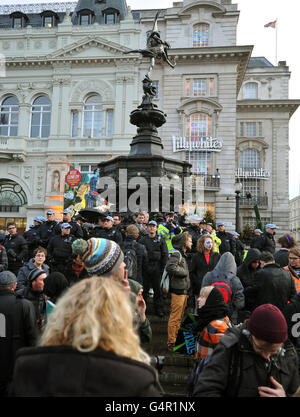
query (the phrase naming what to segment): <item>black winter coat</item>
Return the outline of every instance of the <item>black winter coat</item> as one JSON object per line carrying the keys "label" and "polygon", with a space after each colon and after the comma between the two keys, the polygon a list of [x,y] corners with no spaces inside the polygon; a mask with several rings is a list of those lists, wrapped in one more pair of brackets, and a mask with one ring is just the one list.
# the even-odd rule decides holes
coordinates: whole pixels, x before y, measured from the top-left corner
{"label": "black winter coat", "polygon": [[11,290],[5,289],[7,290],[0,290],[0,313],[2,316],[1,322],[5,324],[5,336],[1,333],[0,342],[0,393],[4,383],[8,382],[12,379],[12,375],[16,352],[22,347],[31,346],[35,344],[37,337],[37,333],[34,307],[29,301],[20,296],[18,296]]}
{"label": "black winter coat", "polygon": [[283,311],[287,304],[296,294],[295,282],[290,273],[278,265],[274,263],[265,265],[263,269],[259,270],[255,275],[254,280],[254,286],[256,294],[254,308],[255,308],[263,304],[271,303]]}
{"label": "black winter coat", "polygon": [[[290,396],[294,394],[299,386],[298,363],[297,355],[292,343],[288,340],[284,343],[284,348],[279,355],[273,355],[274,360],[268,362],[253,350],[252,344],[249,338],[245,332],[245,323],[239,328],[232,328],[228,329],[214,350],[212,355],[209,361],[200,374],[194,392],[194,396],[203,397],[259,397],[258,386],[264,386],[273,387],[270,381],[270,376],[273,376],[283,387],[287,395]],[[242,376],[229,381],[229,371],[233,349],[237,349],[240,360],[239,368]]]}
{"label": "black winter coat", "polygon": [[147,251],[148,260],[146,269],[145,271],[146,275],[150,275],[155,273],[161,275],[168,260],[169,256],[168,250],[164,237],[157,235],[153,238],[146,236],[142,237],[138,242],[144,245]]}
{"label": "black winter coat", "polygon": [[47,249],[48,253],[48,257],[51,262],[61,263],[65,264],[71,259],[72,253],[72,243],[77,239],[72,235],[64,235],[66,236],[58,235],[53,237],[49,242]]}
{"label": "black winter coat", "polygon": [[47,221],[40,225],[38,232],[39,234],[40,240],[39,244],[45,248],[47,248],[49,242],[52,237],[55,236],[54,229],[57,224],[57,221],[53,221]]}
{"label": "black winter coat", "polygon": [[249,248],[246,258],[242,264],[238,267],[237,272],[237,276],[239,277],[242,284],[244,288],[245,304],[245,310],[252,311],[255,304],[256,290],[254,286],[254,279],[255,273],[259,271],[259,269],[252,269],[250,264],[255,261],[260,259],[260,251],[257,249]]}
{"label": "black winter coat", "polygon": [[8,266],[8,260],[6,250],[4,246],[2,245],[0,245],[0,272],[7,270]]}
{"label": "black winter coat", "polygon": [[16,234],[14,235],[7,235],[3,244],[5,246],[8,259],[8,270],[12,270],[20,268],[25,260],[27,260],[28,246],[26,241],[23,236]]}
{"label": "black winter coat", "polygon": [[121,244],[123,240],[121,232],[117,229],[113,227],[109,229],[104,228],[99,226],[95,226],[93,230],[90,232],[90,236],[88,237],[102,238],[116,242],[117,244],[121,245]]}
{"label": "black winter coat", "polygon": [[219,230],[216,234],[216,235],[220,240],[221,238],[221,243],[219,247],[220,256],[226,252],[231,252],[235,257],[236,251],[236,244],[235,240],[231,234],[227,232],[221,232]]}
{"label": "black winter coat", "polygon": [[202,252],[198,252],[193,254],[191,263],[190,276],[192,291],[194,295],[199,296],[203,278],[206,273],[213,270],[217,264],[220,258],[220,254],[216,252],[210,252],[209,264],[207,264],[205,256]]}
{"label": "black winter coat", "polygon": [[23,297],[31,302],[33,305],[35,313],[35,320],[37,328],[37,329],[41,330],[43,329],[45,325],[47,320],[46,309],[46,298],[44,293],[43,292],[35,291],[30,287],[24,287],[16,292],[17,295]]}
{"label": "black winter coat", "polygon": [[156,397],[160,396],[157,374],[154,368],[142,362],[119,356],[111,352],[105,351],[99,348],[91,352],[82,353],[69,346],[48,346],[22,349],[18,352],[14,374],[13,385],[14,396],[27,397],[144,397]]}
{"label": "black winter coat", "polygon": [[276,253],[275,252],[276,245],[275,240],[273,235],[267,232],[265,232],[253,242],[253,246],[251,247],[258,249],[262,252],[263,251],[267,251],[271,253],[272,254]]}

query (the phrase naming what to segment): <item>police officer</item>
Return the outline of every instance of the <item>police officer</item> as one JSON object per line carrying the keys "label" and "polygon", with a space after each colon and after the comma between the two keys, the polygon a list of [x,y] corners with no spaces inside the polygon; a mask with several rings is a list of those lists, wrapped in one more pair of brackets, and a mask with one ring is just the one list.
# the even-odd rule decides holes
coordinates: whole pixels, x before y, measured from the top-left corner
{"label": "police officer", "polygon": [[71,227],[69,223],[61,223],[61,235],[54,235],[49,242],[47,249],[49,261],[49,265],[52,272],[57,271],[65,274],[66,266],[72,257],[72,243],[76,240],[75,236],[70,234],[71,230]]}
{"label": "police officer", "polygon": [[275,253],[276,245],[276,243],[274,237],[276,233],[276,229],[280,229],[277,225],[273,224],[268,224],[265,226],[265,230],[261,235],[254,243],[251,247],[258,249],[262,252],[267,251],[273,254]]}
{"label": "police officer", "polygon": [[114,224],[114,220],[111,216],[107,215],[108,216],[100,216],[98,220],[98,225],[96,225],[91,233],[93,235],[89,237],[103,238],[114,241],[115,242],[120,245],[122,243],[123,239],[120,231],[113,226]]}
{"label": "police officer", "polygon": [[17,231],[16,223],[12,222],[7,224],[7,229],[9,233],[5,238],[3,245],[5,247],[8,259],[8,269],[16,275],[17,275],[19,270],[23,265],[23,263],[27,260],[28,246],[26,241],[23,236],[19,235]]}
{"label": "police officer", "polygon": [[168,260],[169,255],[166,243],[163,237],[157,234],[157,221],[151,220],[148,224],[147,228],[148,230],[148,234],[140,239],[140,243],[145,246],[148,254],[148,261],[146,269],[143,275],[143,296],[146,302],[148,297],[149,289],[153,287],[154,294],[153,299],[155,312],[159,317],[163,317],[164,313],[163,308],[163,298],[160,286],[161,278],[164,268]]}
{"label": "police officer", "polygon": [[30,225],[28,230],[24,232],[23,236],[26,241],[28,245],[28,260],[32,258],[34,250],[39,246],[40,237],[39,233],[39,229],[42,223],[40,217],[36,217],[33,219],[34,223]]}
{"label": "police officer", "polygon": [[39,244],[46,249],[50,240],[54,235],[54,229],[57,224],[57,222],[55,219],[55,212],[51,209],[49,209],[46,213],[46,221],[40,225],[39,230],[40,241]]}
{"label": "police officer", "polygon": [[72,214],[73,214],[72,210],[68,209],[64,209],[63,213],[63,220],[56,225],[54,229],[54,233],[57,235],[61,235],[61,226],[63,223],[67,223],[70,225],[71,231],[70,229],[70,234],[77,238],[77,239],[85,237],[81,226],[76,221],[72,221]]}
{"label": "police officer", "polygon": [[231,252],[234,257],[236,253],[236,244],[235,240],[231,234],[225,231],[225,223],[223,222],[218,222],[217,224],[218,232],[216,233],[217,237],[221,240],[221,243],[219,247],[219,251],[220,255],[222,255],[226,252]]}

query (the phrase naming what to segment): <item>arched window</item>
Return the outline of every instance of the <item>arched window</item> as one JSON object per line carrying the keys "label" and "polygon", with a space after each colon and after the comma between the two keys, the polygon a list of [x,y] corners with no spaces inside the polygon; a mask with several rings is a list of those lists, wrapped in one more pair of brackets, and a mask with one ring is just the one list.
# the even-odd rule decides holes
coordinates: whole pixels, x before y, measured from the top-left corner
{"label": "arched window", "polygon": [[11,19],[11,27],[15,29],[23,28],[26,27],[29,21],[28,17],[23,13],[21,12],[16,11],[16,12],[11,13],[10,17]]}
{"label": "arched window", "polygon": [[9,96],[2,101],[0,108],[0,135],[9,136],[17,136],[18,132],[18,122],[19,104],[18,99],[14,96]]}
{"label": "arched window", "polygon": [[114,24],[118,22],[118,16],[120,15],[120,11],[114,8],[107,8],[103,10],[102,13],[104,17],[104,23],[107,24]]}
{"label": "arched window", "polygon": [[78,24],[82,26],[90,25],[90,24],[94,23],[94,15],[95,17],[94,11],[93,11],[89,9],[83,9],[77,12],[78,20]]}
{"label": "arched window", "polygon": [[206,47],[208,46],[209,34],[209,25],[205,23],[201,23],[193,26],[193,47]]}
{"label": "arched window", "polygon": [[244,99],[257,99],[258,97],[258,84],[254,82],[250,82],[246,84],[245,83],[244,90]]}
{"label": "arched window", "polygon": [[50,134],[51,109],[51,100],[46,96],[38,96],[34,101],[32,105],[31,114],[31,121],[30,138],[36,138],[38,137],[43,138],[48,138]]}
{"label": "arched window", "polygon": [[59,20],[59,16],[54,12],[50,10],[45,10],[47,11],[44,11],[40,14],[42,18],[42,23],[43,27],[50,28],[51,28],[58,25],[57,24]]}
{"label": "arched window", "polygon": [[99,94],[93,95],[88,97],[84,103],[83,116],[83,137],[98,138],[102,136],[103,121],[103,117],[102,100]]}
{"label": "arched window", "polygon": [[211,118],[208,114],[204,113],[195,113],[188,117],[188,118],[186,122],[186,138],[187,138],[193,141],[197,141],[202,137],[212,136],[211,135],[211,130],[212,132],[211,123]]}

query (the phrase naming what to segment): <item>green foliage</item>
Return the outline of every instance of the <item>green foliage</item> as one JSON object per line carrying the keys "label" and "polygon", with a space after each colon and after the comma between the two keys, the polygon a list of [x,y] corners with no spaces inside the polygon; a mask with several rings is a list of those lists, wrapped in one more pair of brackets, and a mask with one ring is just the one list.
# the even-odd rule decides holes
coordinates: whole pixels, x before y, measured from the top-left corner
{"label": "green foliage", "polygon": [[207,223],[212,223],[214,229],[216,230],[216,225],[214,217],[211,211],[209,210],[208,210],[205,212],[204,219],[206,222]]}
{"label": "green foliage", "polygon": [[242,232],[241,233],[240,240],[247,245],[249,245],[251,241],[252,240],[254,235],[253,233],[254,229],[251,229],[251,228],[249,224],[250,223],[246,223],[246,224]]}

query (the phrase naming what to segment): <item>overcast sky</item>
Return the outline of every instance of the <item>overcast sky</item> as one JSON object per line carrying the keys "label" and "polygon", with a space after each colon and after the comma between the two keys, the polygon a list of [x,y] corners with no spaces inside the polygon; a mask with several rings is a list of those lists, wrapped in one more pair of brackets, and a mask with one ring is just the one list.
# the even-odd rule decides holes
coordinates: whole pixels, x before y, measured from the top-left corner
{"label": "overcast sky", "polygon": [[[272,28],[264,28],[264,25],[269,22],[278,19],[278,34],[277,51],[278,61],[286,61],[291,72],[290,87],[290,99],[300,99],[300,63],[299,52],[300,26],[299,22],[300,8],[300,2],[296,0],[240,0],[236,1],[232,0],[232,3],[237,3],[240,11],[240,16],[237,35],[237,43],[240,45],[254,45],[253,56],[265,56],[272,64],[276,64],[275,60],[276,30]],[[293,198],[300,194],[300,140],[298,132],[300,129],[300,107],[293,116],[290,122],[290,198]],[[127,0],[127,4],[133,9],[147,9],[172,7],[173,0]],[[21,4],[44,3],[44,0],[0,0],[0,4]],[[55,2],[59,2],[59,0],[49,0],[48,3]]]}

